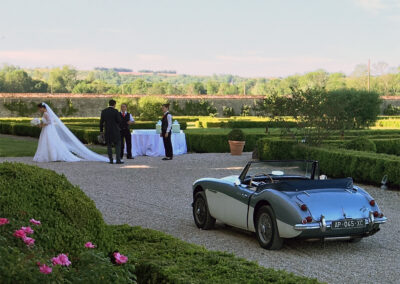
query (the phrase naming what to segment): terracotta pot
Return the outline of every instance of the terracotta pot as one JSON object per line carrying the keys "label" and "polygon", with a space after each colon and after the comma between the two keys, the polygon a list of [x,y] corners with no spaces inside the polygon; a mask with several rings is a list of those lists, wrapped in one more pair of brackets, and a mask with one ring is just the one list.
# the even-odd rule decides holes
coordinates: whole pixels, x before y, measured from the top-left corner
{"label": "terracotta pot", "polygon": [[241,155],[243,151],[245,143],[245,141],[234,141],[228,140],[230,147],[231,156],[232,155]]}

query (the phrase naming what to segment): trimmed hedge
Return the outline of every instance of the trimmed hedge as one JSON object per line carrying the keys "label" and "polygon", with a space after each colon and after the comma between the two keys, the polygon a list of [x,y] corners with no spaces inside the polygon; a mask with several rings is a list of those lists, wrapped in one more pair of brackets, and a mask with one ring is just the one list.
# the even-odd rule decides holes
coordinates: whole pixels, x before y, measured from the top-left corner
{"label": "trimmed hedge", "polygon": [[319,161],[321,171],[331,177],[352,177],[355,181],[379,185],[384,175],[388,175],[388,185],[397,188],[400,186],[400,158],[396,156],[383,154],[379,154],[367,152],[339,149],[327,149],[316,147],[310,147],[302,145],[298,145],[293,148],[293,155],[297,158],[314,159]]}
{"label": "trimmed hedge", "polygon": [[136,264],[138,279],[145,278],[147,282],[138,281],[142,283],[291,283],[295,284],[300,283],[319,283],[314,279],[308,279],[304,277],[295,276],[284,271],[278,271],[268,268],[263,268],[259,266],[254,262],[250,262],[236,257],[232,254],[215,251],[208,251],[203,247],[183,242],[175,238],[162,233],[153,231],[148,229],[134,228],[127,226],[119,226],[114,230],[115,234],[114,239],[118,240],[122,250],[127,251],[139,260]]}
{"label": "trimmed hedge", "polygon": [[351,150],[363,151],[372,152],[376,152],[376,147],[375,143],[371,140],[365,137],[358,137],[356,138],[346,142],[344,145],[346,149]]}
{"label": "trimmed hedge", "polygon": [[284,141],[277,139],[267,139],[258,140],[258,152],[261,159],[310,159],[319,161],[321,172],[331,177],[352,177],[355,181],[379,185],[383,176],[388,174],[388,184],[393,187],[400,188],[400,157],[392,155],[342,149],[332,148],[312,147],[292,141]]}
{"label": "trimmed hedge", "polygon": [[[318,283],[318,280],[295,276],[294,274],[261,267],[256,264],[227,253],[208,251],[203,247],[187,243],[158,231],[125,225],[114,226],[105,224],[100,213],[93,202],[77,187],[69,183],[63,175],[34,166],[5,162],[0,165],[0,217],[9,219],[11,223],[0,227],[0,282],[9,283],[134,283],[136,274],[139,283],[236,283],[240,282],[255,283]],[[42,225],[34,228],[35,247],[28,249],[22,241],[12,236],[13,229],[28,225],[30,217],[41,221]],[[68,268],[53,267],[53,274],[45,275],[39,273],[36,262],[45,263],[59,253],[67,253],[72,265]],[[107,255],[116,249],[129,257],[128,263],[120,266],[112,265]],[[98,246],[93,250],[86,249],[83,245],[88,240]]]}
{"label": "trimmed hedge", "polygon": [[228,121],[221,120],[217,121],[211,120],[207,120],[203,121],[199,121],[199,127],[200,125],[204,128],[267,128],[265,127],[272,128],[294,128],[298,126],[297,122],[293,121],[252,121],[240,120],[236,121],[232,120]]}
{"label": "trimmed hedge", "polygon": [[375,142],[377,154],[378,153],[383,153],[387,154],[400,156],[400,139],[375,139],[371,141]]}
{"label": "trimmed hedge", "polygon": [[[28,123],[7,122],[0,120],[0,133],[21,136],[27,136],[39,138],[41,129],[37,127],[33,126]],[[96,124],[84,124],[82,125],[78,123],[70,124],[66,123],[66,125],[77,138],[84,143],[89,144],[98,144],[97,136],[99,135],[99,122]],[[155,123],[151,122],[138,122],[133,125],[132,129],[155,129]],[[186,123],[183,123],[180,125],[182,130],[186,130]]]}
{"label": "trimmed hedge", "polygon": [[381,119],[376,121],[375,124],[376,127],[393,128],[400,128],[400,119],[396,119],[390,118],[388,119]]}
{"label": "trimmed hedge", "polygon": [[[227,135],[225,134],[204,134],[190,133],[186,133],[186,138],[187,148],[188,152],[205,153],[221,153],[230,152],[230,150]],[[244,149],[245,152],[253,151],[256,148],[258,139],[265,137],[265,134],[245,134],[245,141],[246,141]]]}
{"label": "trimmed hedge", "polygon": [[277,138],[266,138],[257,140],[257,145],[258,153],[260,160],[284,160],[293,158],[292,154],[291,154],[293,146],[297,144],[297,142],[293,140],[285,140]]}

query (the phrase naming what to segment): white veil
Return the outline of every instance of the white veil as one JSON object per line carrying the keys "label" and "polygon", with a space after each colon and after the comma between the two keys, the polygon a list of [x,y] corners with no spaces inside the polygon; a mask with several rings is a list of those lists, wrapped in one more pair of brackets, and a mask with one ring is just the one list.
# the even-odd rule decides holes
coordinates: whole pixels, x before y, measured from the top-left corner
{"label": "white veil", "polygon": [[54,126],[61,140],[65,145],[69,151],[73,153],[83,160],[108,162],[109,159],[94,152],[90,150],[70,131],[46,103],[42,103],[44,104],[49,115],[52,123]]}

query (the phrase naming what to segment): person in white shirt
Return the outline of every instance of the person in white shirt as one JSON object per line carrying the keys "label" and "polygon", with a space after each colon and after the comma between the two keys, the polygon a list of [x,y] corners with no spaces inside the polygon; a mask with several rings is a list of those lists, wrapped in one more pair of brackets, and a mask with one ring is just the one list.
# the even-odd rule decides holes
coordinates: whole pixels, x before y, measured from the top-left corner
{"label": "person in white shirt", "polygon": [[132,116],[128,111],[127,113],[127,105],[125,104],[121,104],[121,113],[120,111],[121,119],[120,127],[121,139],[121,151],[120,155],[121,159],[123,158],[125,141],[126,142],[127,150],[127,159],[133,159],[132,154],[132,150],[131,135],[129,127],[131,125],[135,122]]}
{"label": "person in white shirt", "polygon": [[164,138],[163,139],[164,146],[165,152],[165,157],[161,160],[172,160],[173,158],[173,151],[171,138],[172,132],[171,133],[172,127],[172,116],[169,112],[169,104],[163,104],[162,106],[162,110],[164,114],[162,118],[161,132],[160,137]]}

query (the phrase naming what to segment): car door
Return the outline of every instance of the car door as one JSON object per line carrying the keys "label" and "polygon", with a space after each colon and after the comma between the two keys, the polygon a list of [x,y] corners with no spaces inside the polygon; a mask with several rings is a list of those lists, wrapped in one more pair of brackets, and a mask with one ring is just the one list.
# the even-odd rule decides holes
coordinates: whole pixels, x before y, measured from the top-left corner
{"label": "car door", "polygon": [[247,229],[247,224],[248,202],[250,197],[253,192],[250,188],[249,190],[245,185],[236,185],[232,183],[232,185],[225,185],[218,188],[219,190],[210,188],[206,190],[207,200],[209,209],[212,216],[217,219],[227,224],[244,229]]}

